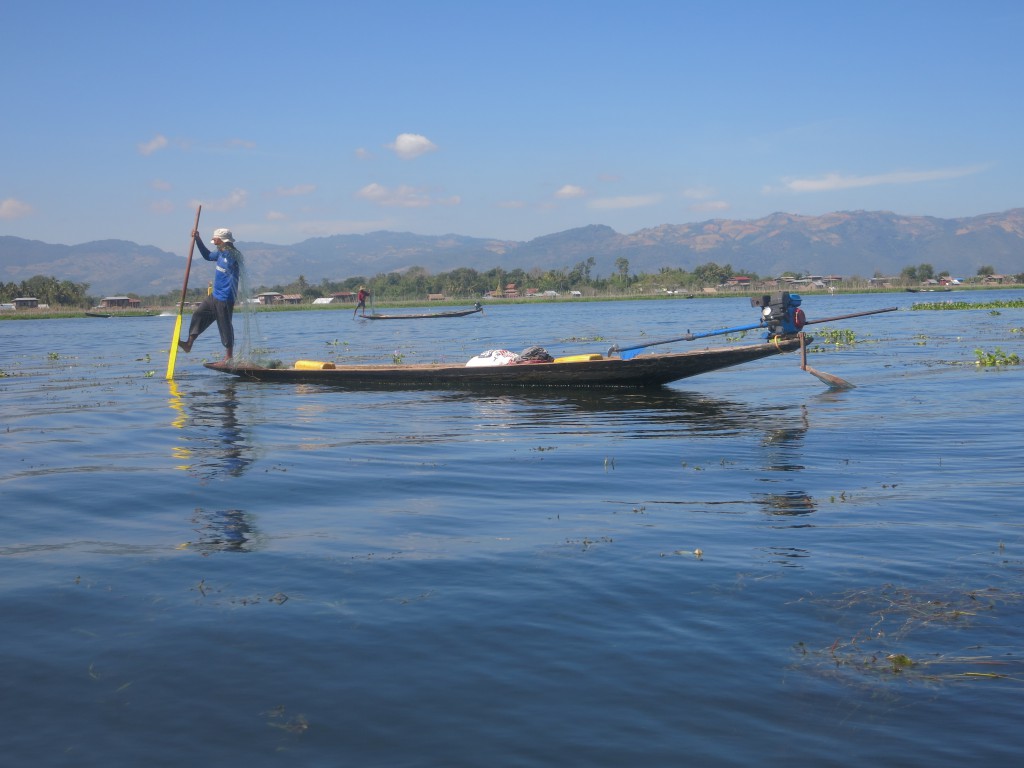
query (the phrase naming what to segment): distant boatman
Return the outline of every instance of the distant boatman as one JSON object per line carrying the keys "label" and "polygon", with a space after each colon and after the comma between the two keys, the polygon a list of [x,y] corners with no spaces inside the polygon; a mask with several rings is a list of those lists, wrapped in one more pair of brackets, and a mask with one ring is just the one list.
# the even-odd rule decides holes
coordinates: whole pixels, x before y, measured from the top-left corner
{"label": "distant boatman", "polygon": [[354,318],[361,308],[363,311],[362,313],[365,317],[365,305],[366,299],[370,296],[370,292],[364,285],[360,285],[357,294],[357,305],[353,314]]}
{"label": "distant boatman", "polygon": [[217,262],[212,293],[206,296],[192,316],[187,339],[178,341],[179,347],[186,353],[190,352],[194,341],[216,320],[225,354],[222,363],[228,363],[233,357],[234,335],[232,321],[234,306],[237,296],[242,255],[235,247],[233,235],[230,229],[218,228],[214,232],[210,243],[218,250],[211,252],[204,244],[198,230],[192,232],[193,238],[205,260]]}

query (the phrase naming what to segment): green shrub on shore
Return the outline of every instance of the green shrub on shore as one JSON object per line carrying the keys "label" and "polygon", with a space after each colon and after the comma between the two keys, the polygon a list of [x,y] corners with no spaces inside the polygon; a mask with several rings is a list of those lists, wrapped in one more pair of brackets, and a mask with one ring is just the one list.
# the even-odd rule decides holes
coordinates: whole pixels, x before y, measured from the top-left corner
{"label": "green shrub on shore", "polygon": [[989,309],[1024,308],[1024,299],[1014,299],[1012,300],[1001,300],[985,302],[952,301],[942,302],[914,303],[911,308],[913,310],[958,310],[981,309]]}

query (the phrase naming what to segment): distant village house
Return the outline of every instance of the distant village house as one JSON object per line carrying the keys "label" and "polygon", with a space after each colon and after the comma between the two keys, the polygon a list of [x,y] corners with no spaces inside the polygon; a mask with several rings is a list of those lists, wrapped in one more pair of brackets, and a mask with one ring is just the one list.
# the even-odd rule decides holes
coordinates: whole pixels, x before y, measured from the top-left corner
{"label": "distant village house", "polygon": [[749,287],[751,283],[751,278],[748,276],[736,275],[729,278],[724,284],[724,287],[741,289]]}
{"label": "distant village house", "polygon": [[102,299],[99,306],[108,309],[136,309],[141,308],[141,299],[124,296],[115,296],[113,297],[106,297]]}

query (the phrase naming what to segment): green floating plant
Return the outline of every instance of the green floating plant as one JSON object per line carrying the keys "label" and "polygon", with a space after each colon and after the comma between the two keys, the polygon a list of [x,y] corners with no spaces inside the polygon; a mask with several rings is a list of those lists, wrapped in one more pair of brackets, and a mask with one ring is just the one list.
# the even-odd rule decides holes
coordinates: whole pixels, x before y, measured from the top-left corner
{"label": "green floating plant", "polygon": [[983,367],[991,367],[1013,365],[1017,365],[1021,362],[1019,356],[1015,353],[1007,354],[1002,349],[997,347],[993,352],[987,352],[979,348],[975,349],[976,361],[976,365]]}
{"label": "green floating plant", "polygon": [[821,343],[828,344],[833,344],[837,346],[846,345],[852,345],[856,343],[856,335],[854,331],[850,329],[838,329],[824,328],[815,332],[815,339]]}

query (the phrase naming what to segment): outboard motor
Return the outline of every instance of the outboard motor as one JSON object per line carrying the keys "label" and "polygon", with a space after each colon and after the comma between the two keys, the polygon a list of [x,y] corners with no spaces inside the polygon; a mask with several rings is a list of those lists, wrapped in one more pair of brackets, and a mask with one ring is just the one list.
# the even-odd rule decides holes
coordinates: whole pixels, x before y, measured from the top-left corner
{"label": "outboard motor", "polygon": [[758,298],[751,298],[751,305],[761,308],[762,323],[768,328],[767,337],[795,334],[801,331],[806,322],[805,315],[800,307],[802,300],[799,295],[786,292],[777,292],[772,294],[765,294]]}

